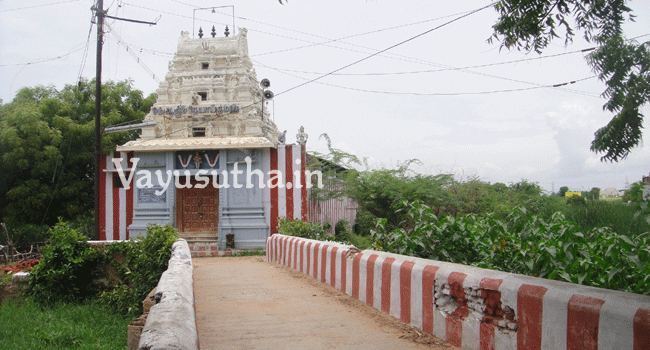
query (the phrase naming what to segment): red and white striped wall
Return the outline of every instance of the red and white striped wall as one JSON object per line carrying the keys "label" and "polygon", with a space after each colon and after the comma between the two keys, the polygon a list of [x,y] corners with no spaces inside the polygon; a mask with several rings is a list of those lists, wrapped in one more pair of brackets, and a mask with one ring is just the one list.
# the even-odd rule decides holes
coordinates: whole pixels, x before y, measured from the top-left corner
{"label": "red and white striped wall", "polygon": [[[306,145],[301,145],[289,144],[287,145],[279,145],[277,149],[271,148],[269,160],[270,164],[270,171],[274,173],[277,171],[281,173],[283,177],[282,182],[283,186],[275,186],[267,189],[270,193],[270,215],[267,222],[271,230],[271,234],[277,234],[278,217],[283,217],[294,220],[296,219],[306,221],[308,209],[308,190],[306,186],[305,172],[306,168]],[[296,177],[296,171],[300,173]]]}
{"label": "red and white striped wall", "polygon": [[650,297],[495,271],[375,251],[350,252],[348,246],[333,242],[325,242],[274,234],[267,239],[266,248],[267,261],[278,263],[316,278],[379,310],[464,349],[488,350],[493,349],[514,349],[525,350],[548,349],[592,350],[601,349],[650,349]]}
{"label": "red and white striped wall", "polygon": [[128,172],[130,169],[130,160],[133,156],[133,152],[121,152],[117,155],[102,156],[100,174],[100,240],[129,240],[128,226],[132,224],[133,214],[134,185],[127,190],[122,185],[112,159],[115,157],[122,158],[121,166],[125,171],[125,175],[128,179]]}

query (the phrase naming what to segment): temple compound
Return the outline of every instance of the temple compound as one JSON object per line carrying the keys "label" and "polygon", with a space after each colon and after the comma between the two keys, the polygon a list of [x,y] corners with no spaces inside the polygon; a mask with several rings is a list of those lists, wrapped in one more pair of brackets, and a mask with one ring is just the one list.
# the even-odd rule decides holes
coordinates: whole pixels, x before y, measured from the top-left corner
{"label": "temple compound", "polygon": [[278,217],[307,220],[311,211],[320,221],[324,216],[334,224],[340,219],[349,220],[350,212],[342,202],[330,215],[322,211],[330,207],[308,201],[308,182],[316,176],[305,176],[307,158],[306,151],[307,135],[301,127],[296,136],[296,144],[285,144],[285,133],[281,134],[263,105],[270,96],[263,88],[269,84],[259,82],[248,54],[247,31],[241,28],[237,36],[213,37],[190,38],[188,32],[181,33],[176,54],[169,64],[169,71],[157,90],[158,99],[143,122],[141,138],[117,147],[116,152],[103,158],[100,194],[100,240],[127,239],[143,235],[148,224],[172,224],[183,235],[201,235],[205,240],[217,242],[220,250],[229,247],[239,249],[264,248],[266,237],[277,232]]}

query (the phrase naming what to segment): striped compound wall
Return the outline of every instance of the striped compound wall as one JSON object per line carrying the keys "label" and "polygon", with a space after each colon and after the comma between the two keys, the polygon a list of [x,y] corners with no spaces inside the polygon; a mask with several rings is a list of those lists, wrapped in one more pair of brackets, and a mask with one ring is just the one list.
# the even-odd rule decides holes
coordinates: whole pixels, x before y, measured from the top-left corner
{"label": "striped compound wall", "polygon": [[316,278],[375,308],[464,349],[517,349],[524,350],[547,349],[573,349],[577,350],[606,349],[650,349],[650,297],[495,271],[375,251],[353,252],[348,246],[333,242],[325,242],[280,235],[274,235],[266,240],[267,261],[278,263]]}

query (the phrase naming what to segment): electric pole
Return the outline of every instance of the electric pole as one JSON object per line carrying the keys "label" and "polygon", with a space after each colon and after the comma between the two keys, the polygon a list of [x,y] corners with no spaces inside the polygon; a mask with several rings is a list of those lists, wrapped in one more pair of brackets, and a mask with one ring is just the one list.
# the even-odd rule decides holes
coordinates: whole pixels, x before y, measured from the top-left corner
{"label": "electric pole", "polygon": [[155,25],[157,22],[150,22],[121,18],[107,15],[104,11],[103,6],[103,0],[97,0],[96,5],[91,8],[95,13],[97,25],[97,42],[96,65],[95,121],[94,148],[94,240],[100,240],[100,194],[101,156],[102,152],[101,147],[101,83],[102,61],[103,35],[104,18],[106,17],[118,20]]}
{"label": "electric pole", "polygon": [[94,236],[95,241],[100,239],[100,181],[101,169],[100,165],[101,159],[101,98],[101,83],[102,61],[103,35],[103,23],[104,19],[103,6],[103,0],[98,0],[95,9],[97,29],[97,43],[96,66],[96,83],[95,106],[95,118],[94,153],[94,225],[95,229]]}

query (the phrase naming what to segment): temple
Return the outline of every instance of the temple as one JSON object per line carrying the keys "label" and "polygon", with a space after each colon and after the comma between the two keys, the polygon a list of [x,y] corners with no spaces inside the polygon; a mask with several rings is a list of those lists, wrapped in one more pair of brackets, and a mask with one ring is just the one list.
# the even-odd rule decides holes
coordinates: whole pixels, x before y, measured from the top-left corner
{"label": "temple", "polygon": [[141,138],[117,147],[114,153],[103,158],[100,194],[100,240],[127,239],[145,234],[148,223],[170,224],[178,229],[182,236],[217,245],[223,250],[227,248],[246,249],[263,248],[266,238],[277,231],[278,217],[336,223],[339,219],[354,222],[355,206],[347,202],[317,203],[309,201],[310,180],[316,177],[306,170],[307,157],[306,150],[307,135],[302,127],[296,134],[296,143],[286,143],[286,132],[280,133],[264,105],[272,95],[267,89],[268,81],[259,82],[248,54],[247,31],[241,28],[236,36],[214,37],[189,38],[189,32],[182,32],[174,58],[169,63],[169,71],[157,90],[157,100],[143,121]]}

